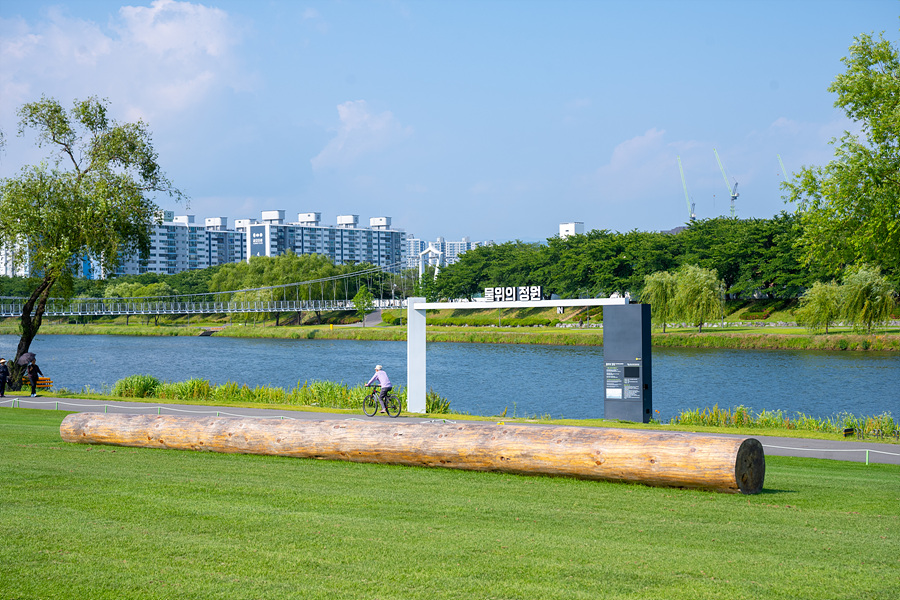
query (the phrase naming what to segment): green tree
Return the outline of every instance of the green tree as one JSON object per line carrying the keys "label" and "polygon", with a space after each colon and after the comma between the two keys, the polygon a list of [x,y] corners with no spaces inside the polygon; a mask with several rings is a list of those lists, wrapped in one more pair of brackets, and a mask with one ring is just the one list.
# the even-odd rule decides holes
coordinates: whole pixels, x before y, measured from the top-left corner
{"label": "green tree", "polygon": [[68,112],[55,99],[43,97],[39,101],[25,104],[19,110],[19,135],[31,130],[35,133],[38,146],[50,148],[49,160],[22,169],[16,177],[0,179],[0,245],[11,251],[14,264],[27,265],[38,281],[24,305],[21,317],[21,333],[16,358],[28,350],[41,325],[46,303],[54,286],[63,295],[70,295],[76,266],[85,256],[97,261],[103,272],[113,272],[122,257],[137,253],[146,257],[150,242],[150,227],[158,218],[159,208],[149,195],[159,193],[179,199],[184,196],[163,174],[146,125],[142,122],[118,124],[107,114],[107,102],[94,98],[76,102]]}
{"label": "green tree", "polygon": [[675,301],[677,289],[677,277],[666,271],[646,275],[641,296],[641,301],[652,305],[652,318],[661,323],[665,334],[667,321],[675,315],[676,309]]}
{"label": "green tree", "polygon": [[698,332],[702,332],[703,323],[707,320],[720,317],[724,308],[724,285],[715,270],[702,268],[695,265],[684,265],[676,273],[677,282],[675,297],[676,312],[688,321],[698,326]]}
{"label": "green tree", "polygon": [[846,265],[863,262],[878,266],[894,278],[900,276],[900,53],[881,34],[877,40],[867,34],[856,38],[849,55],[843,59],[847,71],[837,77],[827,90],[837,94],[836,106],[841,108],[860,128],[863,137],[847,132],[839,139],[831,142],[836,148],[836,158],[825,167],[804,167],[792,182],[782,184],[789,192],[789,200],[797,204],[802,227],[801,242],[807,264],[821,263],[831,276],[839,274]]}
{"label": "green tree", "polygon": [[353,301],[356,312],[362,322],[363,326],[365,326],[365,316],[374,309],[374,297],[366,285],[362,285],[356,294],[353,298]]}
{"label": "green tree", "polygon": [[841,313],[841,290],[836,282],[832,281],[828,283],[816,282],[800,297],[800,306],[795,313],[800,324],[804,325],[807,329],[814,332],[823,329],[827,335],[830,325],[838,319]]}
{"label": "green tree", "polygon": [[842,316],[847,320],[854,323],[855,328],[864,329],[867,333],[871,332],[873,326],[889,320],[894,307],[893,295],[894,291],[893,287],[877,267],[862,265],[850,269],[844,279],[841,287],[842,303]]}
{"label": "green tree", "polygon": [[[221,302],[236,301],[273,301],[282,300],[323,301],[336,295],[335,284],[326,280],[340,274],[341,270],[333,264],[327,256],[311,254],[297,255],[290,251],[276,257],[251,257],[249,262],[233,263],[223,265],[209,278],[208,287],[209,291],[216,294],[216,300]],[[303,285],[284,287],[272,287],[304,282]],[[276,325],[280,324],[280,312],[275,312]],[[317,319],[321,321],[321,310],[315,310]],[[353,267],[343,267],[347,273]],[[225,294],[220,292],[235,292],[230,294]]]}

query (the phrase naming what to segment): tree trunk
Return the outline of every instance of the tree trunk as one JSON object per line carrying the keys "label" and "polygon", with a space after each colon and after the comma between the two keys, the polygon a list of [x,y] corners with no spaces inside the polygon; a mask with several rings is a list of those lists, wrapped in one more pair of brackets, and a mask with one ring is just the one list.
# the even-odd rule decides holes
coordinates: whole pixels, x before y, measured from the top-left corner
{"label": "tree trunk", "polygon": [[764,449],[757,439],[686,433],[604,428],[488,424],[375,422],[326,420],[320,421],[219,417],[197,417],[88,413],[67,415],[59,430],[65,442],[284,456],[541,475],[639,483],[647,485],[704,489],[723,492],[753,494],[762,491],[765,471]]}
{"label": "tree trunk", "polygon": [[21,334],[15,357],[9,366],[12,379],[10,389],[17,390],[21,389],[21,379],[24,369],[18,362],[19,357],[30,350],[30,345],[40,328],[46,304],[51,290],[56,280],[53,276],[45,276],[41,282],[23,306],[21,318]]}

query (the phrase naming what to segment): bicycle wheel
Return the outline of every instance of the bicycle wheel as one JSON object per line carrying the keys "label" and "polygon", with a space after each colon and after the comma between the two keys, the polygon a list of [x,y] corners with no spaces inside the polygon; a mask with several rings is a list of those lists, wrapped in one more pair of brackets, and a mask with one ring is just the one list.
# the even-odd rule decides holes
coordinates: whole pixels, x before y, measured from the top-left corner
{"label": "bicycle wheel", "polygon": [[372,394],[365,396],[363,402],[363,409],[364,413],[368,416],[374,416],[378,412],[380,405],[377,392]]}
{"label": "bicycle wheel", "polygon": [[387,413],[390,417],[395,418],[400,414],[401,410],[401,404],[398,398],[393,395],[389,395],[386,400],[386,405]]}

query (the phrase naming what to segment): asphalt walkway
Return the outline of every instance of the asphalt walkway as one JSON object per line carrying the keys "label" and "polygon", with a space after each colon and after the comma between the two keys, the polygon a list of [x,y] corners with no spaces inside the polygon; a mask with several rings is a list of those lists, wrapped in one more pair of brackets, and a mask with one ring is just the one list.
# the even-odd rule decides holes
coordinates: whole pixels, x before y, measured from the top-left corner
{"label": "asphalt walkway", "polygon": [[[34,397],[8,396],[0,399],[0,407],[10,407],[88,412],[217,416],[284,418],[322,420],[336,419],[385,420],[390,417],[380,415],[369,418],[361,413],[357,416],[344,414],[266,409],[129,402],[115,402],[45,396]],[[900,444],[889,444],[872,441],[854,441],[809,439],[731,434],[719,434],[731,437],[753,437],[762,443],[766,455],[803,457],[885,464],[900,465]],[[411,422],[453,421],[452,414],[444,418],[397,417],[400,420]],[[494,422],[467,421],[468,423],[494,427]]]}

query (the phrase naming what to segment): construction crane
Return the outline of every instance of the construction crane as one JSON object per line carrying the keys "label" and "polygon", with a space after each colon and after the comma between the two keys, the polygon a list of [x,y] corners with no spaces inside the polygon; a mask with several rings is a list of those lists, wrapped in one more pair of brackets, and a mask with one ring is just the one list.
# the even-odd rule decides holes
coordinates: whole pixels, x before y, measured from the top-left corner
{"label": "construction crane", "polygon": [[695,208],[695,204],[691,202],[687,189],[686,184],[685,178],[681,161],[678,155],[677,160],[678,164],[684,191],[687,204],[689,211],[689,221],[693,223],[696,219]]}
{"label": "construction crane", "polygon": [[788,181],[788,176],[781,157],[780,154],[775,155],[777,156],[782,171],[784,176],[784,181]]}
{"label": "construction crane", "polygon": [[724,167],[715,148],[714,149],[714,153],[726,183],[726,186],[729,192],[731,200],[731,206],[730,215],[733,219],[735,216],[735,201],[738,197],[737,189],[738,183],[736,179],[733,187],[730,185],[729,180]]}

